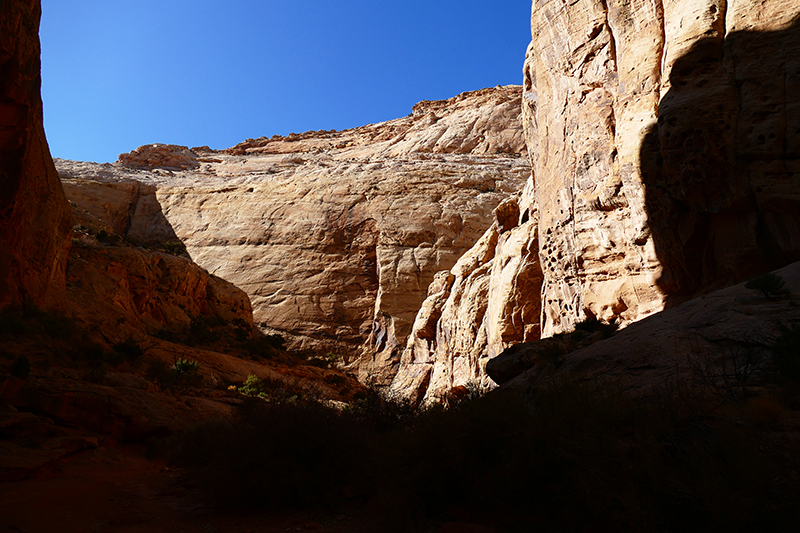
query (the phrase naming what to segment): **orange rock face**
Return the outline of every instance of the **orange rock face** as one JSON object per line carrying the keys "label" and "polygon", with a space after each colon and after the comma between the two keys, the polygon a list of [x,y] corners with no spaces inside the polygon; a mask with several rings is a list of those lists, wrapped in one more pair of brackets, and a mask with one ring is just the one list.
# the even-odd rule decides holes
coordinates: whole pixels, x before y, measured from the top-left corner
{"label": "orange rock face", "polygon": [[38,29],[41,10],[38,1],[10,0],[0,3],[0,308],[9,305],[27,303],[49,308],[63,305],[65,294],[65,270],[71,224],[69,208],[51,158],[43,130]]}

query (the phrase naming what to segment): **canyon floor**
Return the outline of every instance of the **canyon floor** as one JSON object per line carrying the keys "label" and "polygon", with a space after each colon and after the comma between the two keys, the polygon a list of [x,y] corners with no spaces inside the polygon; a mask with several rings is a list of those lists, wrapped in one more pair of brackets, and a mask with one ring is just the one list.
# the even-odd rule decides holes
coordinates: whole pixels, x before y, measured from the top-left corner
{"label": "canyon floor", "polygon": [[[180,483],[180,470],[170,469],[164,461],[147,458],[145,447],[127,445],[80,452],[53,462],[35,478],[14,483],[13,490],[4,490],[0,499],[0,530],[5,533],[58,531],[66,533],[103,532],[131,533],[152,531],[196,533],[232,532],[247,533],[267,533],[289,531],[316,531],[323,533],[354,531],[363,526],[362,505],[357,501],[336,512],[233,513],[215,510],[198,494]],[[7,483],[2,489],[11,488]]]}

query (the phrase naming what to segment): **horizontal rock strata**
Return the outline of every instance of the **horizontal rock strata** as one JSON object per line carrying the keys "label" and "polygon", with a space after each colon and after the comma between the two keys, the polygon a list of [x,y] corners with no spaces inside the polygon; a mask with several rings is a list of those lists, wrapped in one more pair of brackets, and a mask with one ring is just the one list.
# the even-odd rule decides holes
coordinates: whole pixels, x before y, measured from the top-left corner
{"label": "horizontal rock strata", "polygon": [[134,242],[153,246],[182,240],[192,261],[243,289],[252,301],[255,321],[265,330],[290,336],[295,348],[340,352],[351,362],[367,343],[361,378],[389,383],[415,316],[437,271],[449,269],[491,225],[491,212],[503,198],[518,191],[530,173],[520,119],[521,87],[509,86],[466,93],[450,100],[418,103],[409,117],[341,132],[316,132],[249,140],[223,152],[159,145],[142,147],[111,166],[56,160],[69,197],[77,206],[103,219],[114,231]]}

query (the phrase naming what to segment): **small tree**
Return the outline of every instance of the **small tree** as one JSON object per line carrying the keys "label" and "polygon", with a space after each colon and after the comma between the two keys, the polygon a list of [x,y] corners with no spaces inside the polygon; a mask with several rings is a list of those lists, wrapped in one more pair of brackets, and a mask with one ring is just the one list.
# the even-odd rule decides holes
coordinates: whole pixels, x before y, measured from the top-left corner
{"label": "small tree", "polygon": [[767,299],[771,299],[771,296],[777,296],[789,293],[784,287],[785,283],[779,276],[772,273],[766,273],[752,278],[745,283],[745,287],[749,289],[761,291]]}
{"label": "small tree", "polygon": [[198,374],[199,368],[199,362],[187,359],[177,359],[174,364],[174,372],[180,376],[194,376]]}

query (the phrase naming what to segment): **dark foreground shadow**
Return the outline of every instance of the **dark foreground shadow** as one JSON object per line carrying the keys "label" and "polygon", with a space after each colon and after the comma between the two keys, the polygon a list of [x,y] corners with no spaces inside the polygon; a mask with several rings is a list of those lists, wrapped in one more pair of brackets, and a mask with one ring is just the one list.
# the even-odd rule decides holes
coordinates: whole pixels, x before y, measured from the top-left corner
{"label": "dark foreground shadow", "polygon": [[668,307],[714,289],[741,282],[751,276],[800,260],[800,18],[787,28],[776,32],[731,32],[725,39],[707,38],[698,42],[674,64],[670,74],[670,88],[659,104],[657,123],[649,129],[640,150],[641,172],[646,191],[646,209],[658,259],[665,269],[657,283],[667,295]]}

